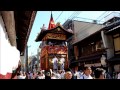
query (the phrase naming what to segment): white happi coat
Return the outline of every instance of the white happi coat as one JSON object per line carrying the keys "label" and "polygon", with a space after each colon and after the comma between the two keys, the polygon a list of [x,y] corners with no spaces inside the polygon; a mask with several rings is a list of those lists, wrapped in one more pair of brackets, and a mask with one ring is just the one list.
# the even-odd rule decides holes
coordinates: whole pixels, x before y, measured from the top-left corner
{"label": "white happi coat", "polygon": [[55,56],[52,60],[53,65],[53,69],[58,69],[58,60]]}
{"label": "white happi coat", "polygon": [[64,70],[64,66],[65,60],[64,58],[60,58],[60,69],[63,70]]}

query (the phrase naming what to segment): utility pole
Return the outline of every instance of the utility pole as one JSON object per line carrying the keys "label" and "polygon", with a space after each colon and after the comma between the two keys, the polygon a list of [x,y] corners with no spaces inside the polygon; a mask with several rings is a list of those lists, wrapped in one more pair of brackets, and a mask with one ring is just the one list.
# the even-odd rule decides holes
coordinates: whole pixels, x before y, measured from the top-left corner
{"label": "utility pole", "polygon": [[27,44],[26,49],[26,72],[28,73],[29,72],[28,67],[28,48],[32,46],[28,46]]}
{"label": "utility pole", "polygon": [[39,64],[40,64],[39,61],[40,63],[39,58],[39,47],[37,50],[37,63],[38,71],[40,69]]}
{"label": "utility pole", "polygon": [[26,71],[28,74],[28,44],[26,47]]}

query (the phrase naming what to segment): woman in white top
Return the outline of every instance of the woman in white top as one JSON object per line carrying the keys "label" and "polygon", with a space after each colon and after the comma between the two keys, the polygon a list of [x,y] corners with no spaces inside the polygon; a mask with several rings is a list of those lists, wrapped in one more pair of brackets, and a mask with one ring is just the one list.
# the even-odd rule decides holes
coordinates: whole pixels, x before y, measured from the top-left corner
{"label": "woman in white top", "polygon": [[84,71],[83,75],[80,76],[80,79],[93,79],[93,77],[91,75],[92,71],[91,68],[86,66],[85,68],[84,66]]}
{"label": "woman in white top", "polygon": [[58,58],[55,56],[52,60],[53,66],[53,70],[57,70],[58,68]]}
{"label": "woman in white top", "polygon": [[38,72],[38,79],[45,79],[45,75],[41,72]]}

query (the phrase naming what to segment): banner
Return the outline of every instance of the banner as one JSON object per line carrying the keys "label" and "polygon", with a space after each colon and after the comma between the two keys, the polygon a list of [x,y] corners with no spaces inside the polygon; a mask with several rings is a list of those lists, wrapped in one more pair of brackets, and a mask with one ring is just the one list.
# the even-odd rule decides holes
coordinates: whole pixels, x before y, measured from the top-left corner
{"label": "banner", "polygon": [[49,33],[47,34],[46,34],[45,38],[49,39],[53,39],[62,40],[66,40],[66,35],[62,34]]}

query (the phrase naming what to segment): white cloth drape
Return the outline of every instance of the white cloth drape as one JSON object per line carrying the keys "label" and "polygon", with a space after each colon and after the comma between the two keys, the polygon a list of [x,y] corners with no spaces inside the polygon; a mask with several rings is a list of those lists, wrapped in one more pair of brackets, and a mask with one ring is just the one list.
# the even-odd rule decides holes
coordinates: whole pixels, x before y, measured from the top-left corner
{"label": "white cloth drape", "polygon": [[0,25],[0,52],[1,50],[0,55],[1,53],[0,60],[0,74],[5,75],[8,73],[12,73],[12,70],[17,68],[18,67],[18,63],[20,59],[20,53],[15,46],[11,46],[11,44],[9,42],[7,36],[6,38],[6,34],[5,30],[4,25],[3,26],[1,22]]}

